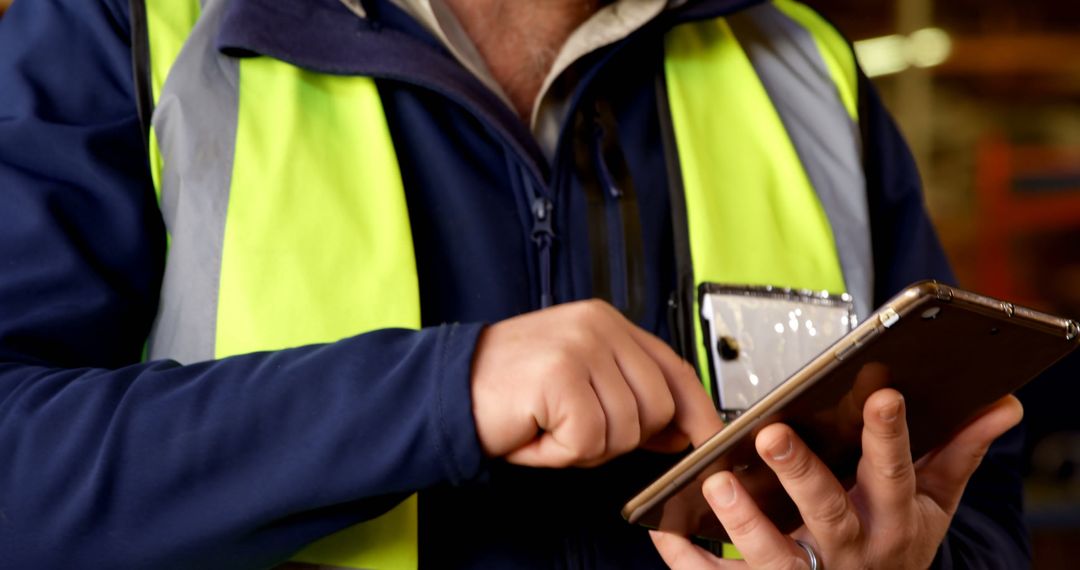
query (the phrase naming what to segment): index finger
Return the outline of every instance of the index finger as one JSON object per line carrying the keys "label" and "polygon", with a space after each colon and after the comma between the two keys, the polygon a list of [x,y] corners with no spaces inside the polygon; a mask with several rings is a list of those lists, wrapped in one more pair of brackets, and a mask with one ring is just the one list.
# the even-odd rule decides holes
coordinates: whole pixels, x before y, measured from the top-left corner
{"label": "index finger", "polygon": [[863,534],[862,522],[847,492],[830,470],[787,425],[776,423],[761,429],[755,440],[757,451],[768,466],[774,471],[783,487],[797,507],[807,528],[826,552],[840,550],[858,542]]}
{"label": "index finger", "polygon": [[675,402],[675,415],[672,423],[681,431],[688,436],[695,447],[700,445],[721,430],[724,425],[711,398],[705,390],[692,366],[680,357],[663,341],[636,326],[631,325],[631,336],[659,366],[668,384]]}

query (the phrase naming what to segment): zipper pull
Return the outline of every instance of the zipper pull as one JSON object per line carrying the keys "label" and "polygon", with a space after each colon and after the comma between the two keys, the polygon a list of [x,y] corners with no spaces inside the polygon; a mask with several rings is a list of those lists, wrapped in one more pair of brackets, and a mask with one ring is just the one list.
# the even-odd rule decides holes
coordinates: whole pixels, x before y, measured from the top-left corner
{"label": "zipper pull", "polygon": [[551,215],[553,210],[553,204],[548,198],[540,196],[534,199],[532,205],[533,220],[532,235],[533,239],[539,244],[539,240],[545,236],[550,241],[554,236],[551,219]]}
{"label": "zipper pull", "polygon": [[539,257],[539,266],[541,285],[541,309],[553,306],[553,299],[551,277],[551,248],[554,237],[554,232],[552,226],[553,203],[547,198],[542,196],[534,199],[532,205],[533,222],[532,233],[532,238],[538,249]]}

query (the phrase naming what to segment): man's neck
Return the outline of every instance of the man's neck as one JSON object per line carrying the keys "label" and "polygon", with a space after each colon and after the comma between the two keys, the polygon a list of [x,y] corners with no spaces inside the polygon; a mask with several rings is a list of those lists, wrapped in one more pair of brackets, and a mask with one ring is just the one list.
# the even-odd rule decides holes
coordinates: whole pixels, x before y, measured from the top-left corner
{"label": "man's neck", "polygon": [[535,100],[560,49],[572,32],[598,10],[603,0],[444,0],[474,43],[493,76],[506,93],[519,116],[527,122]]}

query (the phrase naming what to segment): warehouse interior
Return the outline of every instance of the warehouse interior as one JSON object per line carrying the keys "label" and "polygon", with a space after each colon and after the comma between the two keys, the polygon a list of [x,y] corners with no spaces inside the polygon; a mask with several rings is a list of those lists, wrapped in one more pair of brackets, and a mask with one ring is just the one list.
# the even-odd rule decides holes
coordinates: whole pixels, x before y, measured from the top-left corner
{"label": "warehouse interior", "polygon": [[[1048,0],[948,0],[804,0],[827,16],[856,44],[858,56],[897,119],[923,173],[927,203],[960,282],[966,288],[1080,320],[1080,3]],[[1080,353],[1068,357],[1022,391],[1027,423],[1026,508],[1033,541],[1034,568],[1075,568],[1075,544],[1080,541],[1080,417],[1075,408],[1080,389]],[[0,17],[12,1],[0,0]]]}
{"label": "warehouse interior", "polygon": [[[1073,318],[1080,315],[1080,4],[1039,0],[1020,3],[1006,0],[936,2],[932,0],[812,0],[808,2],[823,12],[861,47],[860,57],[883,95],[914,152],[924,178],[927,203],[962,286]],[[1080,391],[1080,354],[1074,354],[1028,385],[1020,395],[1026,406],[1027,451],[1026,512],[1032,533],[1034,568],[1074,568],[1074,547],[1080,535],[1080,424],[1073,402]]]}

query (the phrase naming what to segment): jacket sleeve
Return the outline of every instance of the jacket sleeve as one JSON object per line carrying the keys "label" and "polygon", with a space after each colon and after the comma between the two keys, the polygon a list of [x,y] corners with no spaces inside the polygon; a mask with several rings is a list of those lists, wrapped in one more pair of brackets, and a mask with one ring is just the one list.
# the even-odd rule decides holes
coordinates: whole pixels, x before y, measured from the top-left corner
{"label": "jacket sleeve", "polygon": [[[879,305],[915,281],[931,278],[953,284],[955,280],[924,206],[920,179],[912,156],[891,118],[884,109],[873,87],[864,76],[860,76],[860,119],[863,135],[875,264],[875,300]],[[933,568],[1024,568],[1030,566],[1030,543],[1022,515],[1021,457],[1023,438],[1021,427],[1004,435],[996,441],[969,483],[955,517],[935,560]]]}
{"label": "jacket sleeve", "polygon": [[155,313],[165,254],[164,230],[151,187],[133,94],[126,4],[116,0],[20,0],[0,22],[0,568],[211,568],[266,567],[314,539],[382,512],[417,489],[471,479],[482,463],[472,418],[468,378],[479,325],[448,325],[416,331],[384,330],[332,343],[182,366],[170,361],[141,362],[142,347]]}

